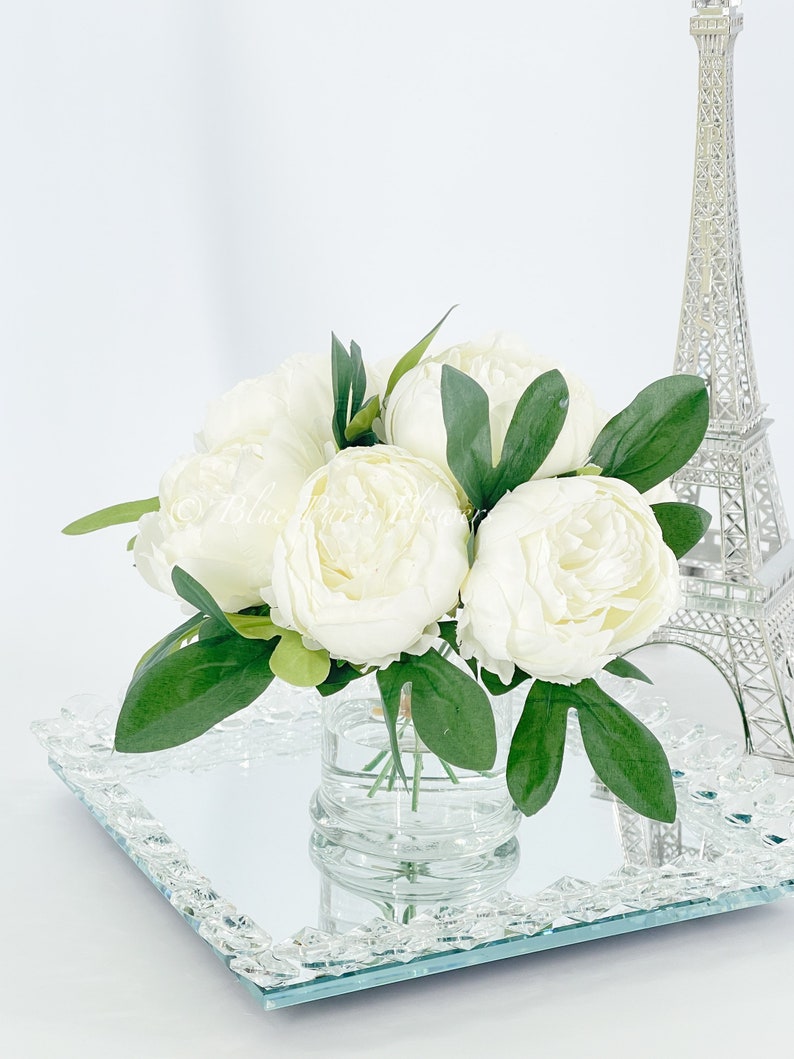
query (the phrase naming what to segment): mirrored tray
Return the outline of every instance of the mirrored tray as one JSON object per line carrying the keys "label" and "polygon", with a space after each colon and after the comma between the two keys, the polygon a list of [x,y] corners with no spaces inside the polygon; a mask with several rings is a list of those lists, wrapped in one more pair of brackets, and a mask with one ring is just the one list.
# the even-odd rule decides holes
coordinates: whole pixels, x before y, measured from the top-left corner
{"label": "mirrored tray", "polygon": [[261,700],[189,745],[155,755],[116,755],[111,749],[116,710],[88,696],[69,701],[59,717],[33,725],[54,770],[162,894],[267,1010],[446,970],[773,901],[794,888],[794,779],[776,776],[766,761],[746,758],[737,742],[671,716],[665,701],[646,686],[608,678],[609,690],[653,728],[670,755],[679,801],[679,818],[671,826],[644,820],[619,803],[595,780],[571,721],[563,778],[549,806],[519,828],[520,862],[501,890],[466,906],[441,905],[420,909],[408,923],[390,921],[387,910],[323,877],[309,859],[310,820],[306,806],[319,778],[319,699],[274,685]]}

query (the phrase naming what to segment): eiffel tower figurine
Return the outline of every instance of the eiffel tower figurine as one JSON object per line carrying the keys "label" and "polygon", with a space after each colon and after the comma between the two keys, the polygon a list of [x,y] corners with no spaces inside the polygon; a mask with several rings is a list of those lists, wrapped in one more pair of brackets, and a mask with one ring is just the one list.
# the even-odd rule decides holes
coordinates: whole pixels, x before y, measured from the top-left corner
{"label": "eiffel tower figurine", "polygon": [[705,379],[710,389],[710,425],[704,443],[690,463],[673,477],[673,486],[680,499],[701,504],[712,513],[712,525],[705,539],[682,562],[684,607],[656,634],[653,641],[685,645],[706,655],[728,679],[741,710],[748,752],[770,759],[777,771],[794,774],[792,647],[794,643],[794,544],[790,538],[767,435],[770,422],[763,414],[748,326],[739,238],[735,162],[733,98],[733,57],[735,41],[744,24],[739,0],[726,0],[720,5],[694,0],[690,28],[700,52],[695,168],[688,259],[674,372],[696,374]]}

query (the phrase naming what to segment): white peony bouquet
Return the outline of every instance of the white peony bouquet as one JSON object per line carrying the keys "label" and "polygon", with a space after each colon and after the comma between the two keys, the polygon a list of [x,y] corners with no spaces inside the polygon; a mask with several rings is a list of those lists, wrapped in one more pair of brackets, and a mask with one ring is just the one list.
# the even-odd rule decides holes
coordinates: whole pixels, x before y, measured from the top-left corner
{"label": "white peony bouquet", "polygon": [[600,687],[595,677],[604,669],[621,677],[648,679],[622,656],[643,643],[680,605],[677,560],[701,538],[709,516],[696,506],[677,502],[664,482],[696,452],[709,422],[705,383],[693,376],[670,376],[648,386],[626,409],[609,419],[581,380],[528,351],[519,341],[499,335],[430,355],[427,351],[443,320],[394,366],[387,380],[365,365],[355,342],[347,349],[333,336],[331,357],[293,356],[272,374],[243,382],[211,405],[193,454],[180,458],[162,477],[158,498],[103,509],[65,528],[71,535],[138,520],[132,547],[138,571],[152,586],[187,602],[194,613],[143,657],[132,678],[117,724],[116,749],[125,752],[153,751],[188,741],[257,698],[275,677],[329,696],[375,671],[393,749],[406,684],[416,733],[448,765],[484,771],[493,765],[497,747],[491,698],[526,683],[526,705],[513,734],[506,770],[509,792],[524,814],[536,813],[551,797],[560,774],[569,709],[578,711],[583,742],[596,774],[612,791],[639,812],[664,821],[675,818],[675,798],[665,754],[653,735]]}

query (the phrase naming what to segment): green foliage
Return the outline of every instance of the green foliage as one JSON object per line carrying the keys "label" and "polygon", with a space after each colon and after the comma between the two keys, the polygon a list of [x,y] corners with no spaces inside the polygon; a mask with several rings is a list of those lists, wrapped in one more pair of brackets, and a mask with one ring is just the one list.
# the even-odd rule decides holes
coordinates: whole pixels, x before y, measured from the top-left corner
{"label": "green foliage", "polygon": [[385,670],[379,670],[376,677],[383,705],[384,717],[388,732],[393,764],[407,791],[408,782],[402,761],[397,727],[402,701],[402,693],[406,683],[401,670],[399,662],[395,662]]}
{"label": "green foliage", "polygon": [[332,377],[334,404],[334,410],[332,424],[333,433],[337,445],[340,450],[346,447],[345,431],[348,423],[349,414],[355,415],[358,410],[350,411],[350,400],[353,377],[353,364],[350,356],[335,334],[332,334]]}
{"label": "green foliage", "polygon": [[197,737],[220,721],[254,701],[268,686],[273,676],[269,663],[271,645],[231,635],[202,639],[161,658],[134,679],[127,691],[116,728],[115,747],[119,752],[136,753],[155,751],[179,745]]}
{"label": "green foliage", "polygon": [[137,664],[132,677],[133,683],[140,676],[154,666],[163,658],[179,650],[182,645],[199,634],[203,619],[201,615],[195,615],[164,637],[144,654]]}
{"label": "green foliage", "polygon": [[613,660],[604,667],[604,671],[621,678],[638,680],[653,685],[653,681],[641,670],[635,665],[622,657],[618,657]]}
{"label": "green foliage", "polygon": [[487,509],[490,490],[494,474],[491,439],[488,396],[481,386],[469,376],[450,365],[443,364],[441,376],[441,393],[443,414],[447,437],[447,461],[452,473],[476,509]]}
{"label": "green foliage", "polygon": [[550,453],[564,426],[570,401],[568,386],[560,372],[555,369],[542,374],[527,387],[515,408],[505,439],[501,456],[490,491],[489,501],[491,508],[506,493],[532,478]]}
{"label": "green foliage", "polygon": [[475,680],[432,648],[422,656],[402,655],[401,659],[378,673],[377,679],[386,708],[393,711],[395,702],[399,705],[400,694],[405,683],[411,682],[411,715],[417,733],[428,749],[448,764],[475,771],[486,771],[493,766],[496,755],[496,735],[493,714],[487,695]]}
{"label": "green foliage", "polygon": [[441,377],[442,408],[447,437],[447,461],[452,472],[474,507],[481,511],[489,511],[509,491],[529,480],[537,471],[551,451],[564,425],[569,403],[568,387],[561,373],[555,369],[541,375],[528,386],[517,403],[507,433],[498,465],[493,464],[489,401],[486,393],[474,379],[450,365],[443,365]]}
{"label": "green foliage", "polygon": [[581,733],[586,753],[595,772],[608,789],[635,811],[652,819],[670,823],[676,819],[676,799],[669,763],[663,748],[650,730],[599,687],[593,680],[585,680],[576,687],[581,700],[578,710]]}
{"label": "green foliage", "polygon": [[711,514],[697,505],[678,502],[666,502],[652,505],[652,509],[661,529],[664,541],[679,559],[688,553],[706,533],[711,521]]}
{"label": "green foliage", "polygon": [[280,628],[274,624],[265,608],[253,608],[247,613],[226,613],[200,583],[180,567],[173,567],[172,581],[179,596],[209,618],[209,628],[202,633],[201,639],[231,633],[245,640],[260,642],[279,639],[269,654],[272,673],[286,682],[299,687],[313,687],[324,682],[328,678],[330,670],[330,657],[326,650],[309,650],[303,644],[301,636],[297,632]]}
{"label": "green foliage", "polygon": [[439,621],[440,637],[453,653],[460,658],[468,667],[476,679],[477,673],[477,663],[473,658],[465,659],[461,656],[456,634],[457,622],[453,620]]}
{"label": "green foliage", "polygon": [[314,687],[326,680],[330,671],[330,658],[327,650],[310,650],[305,647],[298,632],[287,630],[279,630],[281,637],[271,657],[270,663],[273,674],[291,685],[299,687]]}
{"label": "green foliage", "polygon": [[104,508],[83,517],[67,525],[61,532],[67,535],[83,535],[104,528],[115,525],[137,522],[143,514],[159,510],[160,504],[158,496],[147,499],[123,503]]}
{"label": "green foliage", "polygon": [[220,622],[214,618],[204,617],[199,628],[198,635],[198,639],[208,639],[216,637],[225,637],[230,634],[228,626],[225,622]]}
{"label": "green foliage", "polygon": [[326,697],[335,694],[363,675],[361,671],[346,662],[338,660],[332,660],[328,676],[323,682],[317,685],[317,690],[321,696]]}
{"label": "green foliage", "polygon": [[332,421],[333,434],[339,450],[353,445],[357,446],[374,445],[379,441],[371,426],[379,413],[379,404],[373,404],[377,399],[373,398],[364,405],[366,389],[366,373],[360,348],[355,342],[351,342],[350,354],[336,336],[332,333],[332,346],[331,353],[334,406]]}
{"label": "green foliage", "polygon": [[199,582],[179,566],[174,566],[171,575],[173,585],[179,597],[196,608],[200,613],[215,619],[218,623],[229,631],[234,633],[238,631],[229,619],[227,615],[210,594]]}
{"label": "green foliage", "polygon": [[528,693],[522,715],[513,735],[507,763],[507,785],[514,802],[526,816],[534,815],[548,803],[558,783],[564,754],[568,709],[573,704],[560,686],[536,679]]}
{"label": "green foliage", "polygon": [[345,439],[349,442],[354,442],[372,432],[374,423],[381,412],[379,395],[374,395],[362,405],[360,409],[351,419],[345,430]]}
{"label": "green foliage", "polygon": [[366,391],[366,374],[361,350],[357,343],[351,340],[350,349],[351,377],[351,391],[350,396],[351,416],[355,416],[362,407]]}
{"label": "green foliage", "polygon": [[268,614],[236,613],[223,612],[226,624],[230,625],[238,634],[246,638],[268,640],[280,636],[283,630],[276,626]]}
{"label": "green foliage", "polygon": [[676,802],[669,764],[661,744],[645,726],[598,686],[594,680],[587,679],[571,687],[536,680],[529,692],[521,719],[513,736],[507,766],[508,786],[517,805],[527,816],[535,813],[547,803],[557,785],[564,750],[567,710],[577,709],[583,742],[592,767],[605,786],[635,811],[656,820],[670,822],[676,818]]}
{"label": "green foliage", "polygon": [[513,677],[508,684],[504,684],[499,676],[481,667],[480,672],[480,679],[490,694],[494,696],[500,696],[513,690],[529,679],[531,679],[529,675],[516,667]]}
{"label": "green foliage", "polygon": [[644,492],[663,481],[687,463],[700,446],[709,423],[709,398],[703,379],[690,375],[674,375],[656,381],[641,391],[628,407],[609,420],[596,439],[591,454],[591,462],[602,468],[604,476],[621,479],[631,484],[640,492]]}
{"label": "green foliage", "polygon": [[447,318],[456,306],[452,306],[436,325],[413,347],[397,362],[389,377],[384,396],[384,400],[389,396],[400,378],[418,364],[434,338]]}

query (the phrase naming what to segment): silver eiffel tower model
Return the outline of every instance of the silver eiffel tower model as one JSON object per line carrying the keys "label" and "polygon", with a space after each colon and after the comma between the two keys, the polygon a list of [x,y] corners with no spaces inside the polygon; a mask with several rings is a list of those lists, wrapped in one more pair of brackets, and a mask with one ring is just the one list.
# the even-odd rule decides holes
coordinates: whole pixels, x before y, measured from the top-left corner
{"label": "silver eiffel tower model", "polygon": [[739,0],[727,0],[716,6],[706,0],[694,0],[690,28],[699,50],[696,155],[688,259],[674,372],[696,374],[708,383],[710,394],[710,428],[695,458],[672,479],[678,498],[700,504],[713,514],[708,536],[682,562],[684,606],[655,636],[654,641],[681,644],[702,652],[719,668],[731,686],[741,710],[748,752],[770,759],[777,771],[794,774],[792,649],[794,645],[794,554],[768,441],[769,420],[764,418],[748,326],[738,224],[734,135],[733,76],[734,44],[744,22]]}

